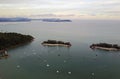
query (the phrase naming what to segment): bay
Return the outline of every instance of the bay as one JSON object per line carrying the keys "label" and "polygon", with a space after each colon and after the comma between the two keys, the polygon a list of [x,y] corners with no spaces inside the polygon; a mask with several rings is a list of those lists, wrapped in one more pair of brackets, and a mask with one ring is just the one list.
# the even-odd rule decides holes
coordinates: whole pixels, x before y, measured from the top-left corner
{"label": "bay", "polygon": [[[3,79],[120,79],[120,74],[119,76],[120,70],[120,52],[95,50],[90,50],[89,46],[94,43],[107,42],[105,43],[119,44],[120,46],[120,21],[118,20],[74,20],[71,22],[42,22],[38,21],[26,22],[14,22],[0,23],[0,31],[5,32],[15,32],[19,33],[32,35],[35,38],[33,42],[29,44],[9,50],[8,52],[9,56],[5,58],[0,59],[0,78]],[[67,41],[71,42],[72,46],[70,48],[62,47],[45,47],[41,45],[42,42],[49,39]]]}

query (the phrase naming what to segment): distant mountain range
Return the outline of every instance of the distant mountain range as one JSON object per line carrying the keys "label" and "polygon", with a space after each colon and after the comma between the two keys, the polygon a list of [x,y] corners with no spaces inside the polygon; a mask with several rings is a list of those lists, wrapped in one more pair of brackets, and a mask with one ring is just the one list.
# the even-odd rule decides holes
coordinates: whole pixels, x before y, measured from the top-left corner
{"label": "distant mountain range", "polygon": [[36,21],[49,22],[73,22],[71,20],[67,19],[61,19],[51,18],[45,19],[47,18],[43,19],[33,19],[27,18],[18,17],[14,18],[0,18],[0,22],[23,22]]}

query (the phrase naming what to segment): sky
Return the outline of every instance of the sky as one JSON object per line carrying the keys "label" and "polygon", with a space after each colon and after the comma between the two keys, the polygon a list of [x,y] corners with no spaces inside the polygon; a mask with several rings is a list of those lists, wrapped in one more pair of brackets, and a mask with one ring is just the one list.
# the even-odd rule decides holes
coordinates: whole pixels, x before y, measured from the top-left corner
{"label": "sky", "polygon": [[120,0],[0,0],[0,17],[19,17],[23,16],[30,17],[53,17],[70,18],[87,19],[120,19]]}

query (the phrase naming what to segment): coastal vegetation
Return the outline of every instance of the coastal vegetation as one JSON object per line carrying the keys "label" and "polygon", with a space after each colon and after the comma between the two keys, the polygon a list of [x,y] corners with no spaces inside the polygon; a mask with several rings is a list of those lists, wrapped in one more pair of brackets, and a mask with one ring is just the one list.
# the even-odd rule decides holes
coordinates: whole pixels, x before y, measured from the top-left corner
{"label": "coastal vegetation", "polygon": [[33,37],[29,35],[25,35],[17,33],[4,33],[0,32],[0,50],[1,50],[12,47],[16,46],[30,42],[34,39]]}
{"label": "coastal vegetation", "polygon": [[41,44],[43,45],[52,46],[66,46],[70,47],[71,46],[70,42],[66,42],[53,40],[47,40],[49,41],[45,41]]}
{"label": "coastal vegetation", "polygon": [[99,43],[97,44],[92,44],[90,47],[90,48],[95,49],[99,49],[111,51],[116,50],[120,50],[120,46],[116,44],[112,44],[104,43]]}

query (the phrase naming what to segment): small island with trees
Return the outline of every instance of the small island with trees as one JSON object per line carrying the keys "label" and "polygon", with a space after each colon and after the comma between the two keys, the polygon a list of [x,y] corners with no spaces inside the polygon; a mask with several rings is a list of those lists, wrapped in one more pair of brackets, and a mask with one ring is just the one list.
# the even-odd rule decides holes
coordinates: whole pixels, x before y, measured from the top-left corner
{"label": "small island with trees", "polygon": [[49,40],[47,41],[43,41],[41,44],[45,46],[61,46],[70,47],[71,45],[71,43],[70,42],[66,42],[53,40]]}
{"label": "small island with trees", "polygon": [[34,38],[33,37],[29,35],[25,35],[17,33],[11,33],[13,32],[9,33],[4,33],[0,32],[0,54],[3,54],[1,55],[5,54],[5,53],[7,49],[21,45],[31,42]]}
{"label": "small island with trees", "polygon": [[116,45],[118,44],[113,44],[103,43],[99,43],[97,44],[93,44],[89,47],[92,49],[99,49],[109,51],[120,51],[120,46]]}

